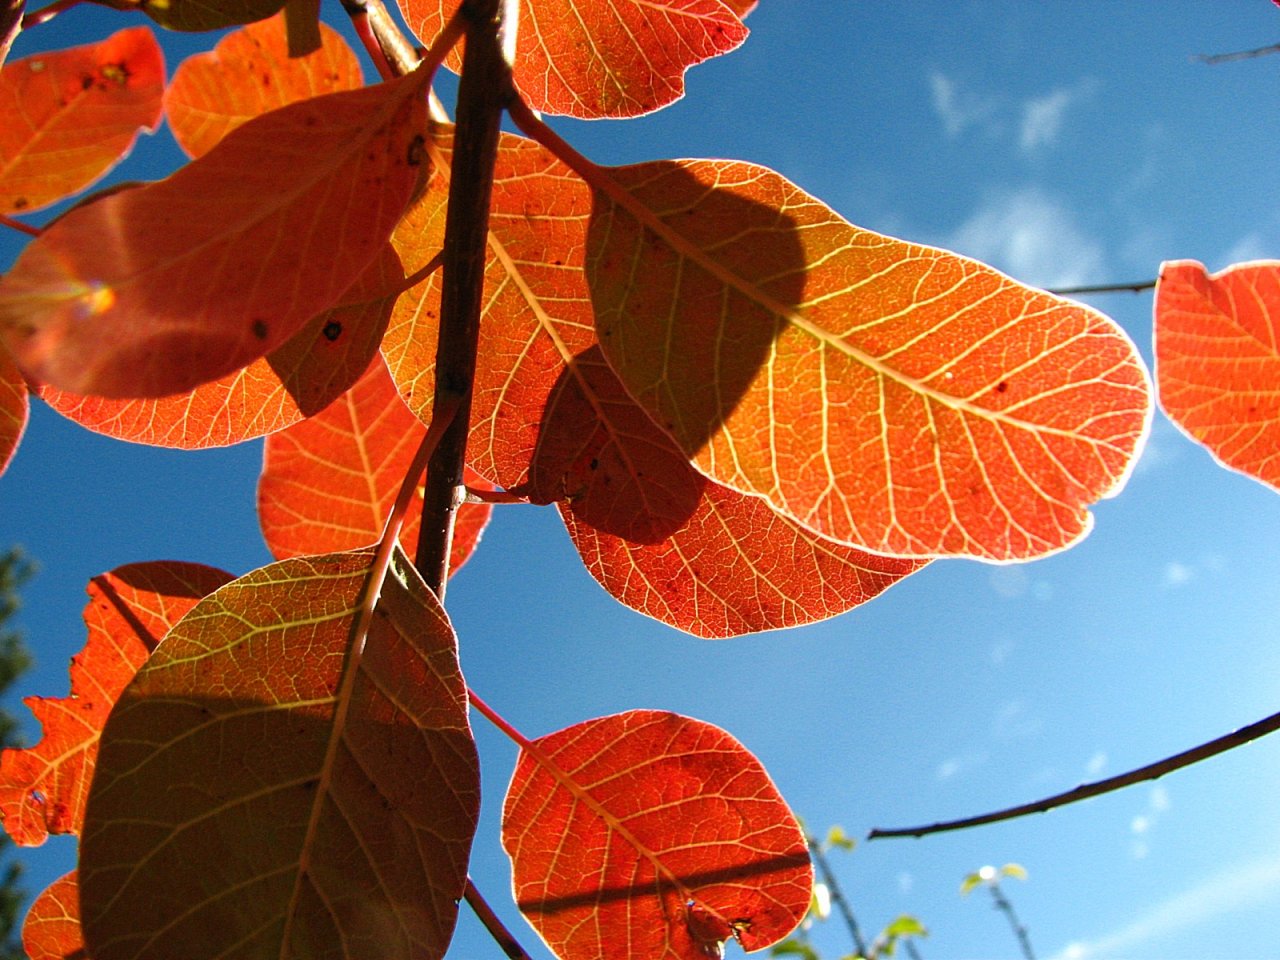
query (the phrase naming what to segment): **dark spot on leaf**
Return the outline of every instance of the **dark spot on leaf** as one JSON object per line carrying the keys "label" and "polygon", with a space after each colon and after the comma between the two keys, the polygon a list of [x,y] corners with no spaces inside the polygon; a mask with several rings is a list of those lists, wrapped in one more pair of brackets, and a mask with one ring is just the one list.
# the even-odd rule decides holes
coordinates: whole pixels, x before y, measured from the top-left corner
{"label": "dark spot on leaf", "polygon": [[1006,381],[1000,381],[995,388],[997,393],[1003,393],[1007,391],[1008,385]]}
{"label": "dark spot on leaf", "polygon": [[29,200],[25,197],[18,197],[13,200],[13,207],[15,210],[19,210],[23,209],[29,205]]}
{"label": "dark spot on leaf", "polygon": [[598,458],[592,458],[589,465],[589,469],[593,471],[597,470],[599,467],[599,462]]}
{"label": "dark spot on leaf", "polygon": [[264,72],[262,76],[262,82],[264,87],[270,87],[272,82],[271,74]]}
{"label": "dark spot on leaf", "polygon": [[99,69],[99,73],[102,79],[121,87],[126,85],[130,76],[130,72],[125,64],[121,63],[110,63],[102,65]]}
{"label": "dark spot on leaf", "polygon": [[322,332],[324,337],[331,342],[336,341],[341,335],[343,328],[341,323],[337,321],[331,320],[324,327]]}
{"label": "dark spot on leaf", "polygon": [[81,83],[82,90],[88,90],[94,85],[95,79],[91,76],[83,76]]}
{"label": "dark spot on leaf", "polygon": [[268,334],[268,325],[266,321],[260,318],[255,318],[251,323],[251,331],[256,338],[261,340],[266,338]]}
{"label": "dark spot on leaf", "polygon": [[408,147],[407,156],[407,161],[409,165],[415,167],[420,165],[424,160],[426,155],[425,142],[423,135],[419,134],[413,138]]}

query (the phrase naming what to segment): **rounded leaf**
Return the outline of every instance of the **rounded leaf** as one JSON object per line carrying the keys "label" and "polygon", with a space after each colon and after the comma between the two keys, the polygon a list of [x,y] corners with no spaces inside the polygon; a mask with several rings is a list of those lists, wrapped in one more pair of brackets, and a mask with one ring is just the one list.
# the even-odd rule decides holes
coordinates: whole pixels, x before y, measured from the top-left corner
{"label": "rounded leaf", "polygon": [[750,952],[781,940],[802,921],[811,897],[812,869],[802,831],[758,760],[725,731],[704,722],[666,712],[638,710],[587,721],[530,742],[521,752],[504,807],[502,839],[513,865],[515,895],[520,909],[560,960],[597,960],[601,957],[624,956],[657,960],[706,960],[731,936]]}
{"label": "rounded leaf", "polygon": [[[691,66],[734,49],[746,39],[748,31],[739,18],[754,4],[716,0],[525,0],[521,3],[513,75],[517,85],[531,108],[550,114],[562,114],[587,119],[636,116],[654,111],[684,96],[684,73]],[[406,17],[418,36],[428,42],[441,31],[457,5],[445,0],[406,0]],[[456,69],[460,61],[455,53],[449,62]]]}
{"label": "rounded leaf", "polygon": [[189,155],[202,156],[231,131],[250,119],[293,102],[337,91],[357,89],[364,85],[358,57],[336,31],[320,23],[321,49],[304,57],[289,58],[283,14],[237,29],[220,40],[212,51],[189,57],[180,64],[164,95],[165,113],[176,140]]}
{"label": "rounded leaf", "polygon": [[130,149],[140,128],[154,130],[160,120],[165,68],[161,50],[149,27],[134,27],[120,31],[100,43],[34,55],[8,64],[0,71],[0,213],[9,214],[37,210],[83,189],[106,173]]}
{"label": "rounded leaf", "polygon": [[1280,490],[1280,368],[1280,260],[1236,264],[1212,276],[1196,261],[1176,261],[1163,264],[1156,290],[1154,330],[1155,375],[1161,406],[1171,420],[1225,465]]}
{"label": "rounded leaf", "polygon": [[1131,341],[1111,320],[1086,306],[1029,288],[971,259],[860,230],[771,170],[739,162],[690,160],[599,169],[591,177],[596,193],[586,263],[601,344],[609,362],[630,393],[709,478],[756,496],[823,536],[890,556],[962,555],[994,560],[1026,559],[1062,549],[1085,535],[1093,522],[1086,506],[1119,490],[1132,468],[1152,415],[1146,372]]}
{"label": "rounded leaf", "polygon": [[73,871],[55,881],[38,896],[31,907],[22,926],[22,944],[29,960],[85,960],[84,944],[80,921],[77,873]]}
{"label": "rounded leaf", "polygon": [[365,632],[354,623],[370,578],[370,551],[282,561],[248,574],[205,599],[175,627],[122,695],[106,726],[81,843],[80,881],[86,943],[93,960],[211,960],[216,957],[360,957],[364,960],[419,960],[442,957],[452,933],[478,810],[478,769],[453,633],[442,609],[403,554],[396,553]]}

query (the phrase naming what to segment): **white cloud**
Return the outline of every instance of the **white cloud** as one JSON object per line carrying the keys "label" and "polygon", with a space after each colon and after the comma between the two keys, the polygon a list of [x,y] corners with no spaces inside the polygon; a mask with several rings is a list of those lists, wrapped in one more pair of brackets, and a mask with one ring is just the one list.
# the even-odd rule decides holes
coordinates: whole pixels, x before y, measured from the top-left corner
{"label": "white cloud", "polygon": [[999,195],[981,208],[955,231],[945,244],[955,251],[991,264],[1021,281],[1046,287],[1072,286],[1103,280],[1103,252],[1100,244],[1080,230],[1068,209],[1037,189],[1028,188]]}
{"label": "white cloud", "polygon": [[1168,588],[1174,588],[1182,586],[1191,581],[1195,575],[1194,570],[1187,565],[1173,560],[1165,565],[1162,578],[1164,586]]}
{"label": "white cloud", "polygon": [[1086,766],[1086,774],[1090,777],[1095,777],[1099,775],[1106,766],[1108,759],[1107,753],[1098,750],[1089,760]]}
{"label": "white cloud", "polygon": [[935,70],[929,78],[933,106],[948,137],[955,138],[973,125],[987,125],[994,115],[998,107],[998,101],[977,95],[970,91],[962,91],[954,80]]}
{"label": "white cloud", "polygon": [[1067,110],[1073,105],[1089,97],[1098,86],[1093,80],[1084,80],[1072,86],[1059,88],[1041,97],[1033,98],[1023,104],[1019,136],[1019,144],[1024,153],[1031,153],[1042,147],[1051,145],[1058,139]]}
{"label": "white cloud", "polygon": [[1201,924],[1274,898],[1276,885],[1280,883],[1280,856],[1274,854],[1244,863],[1218,873],[1155,906],[1125,926],[1092,939],[1072,943],[1056,954],[1053,960],[1091,960],[1122,956],[1132,952],[1138,945],[1179,934],[1183,935],[1183,944],[1195,940],[1185,936],[1186,932]]}
{"label": "white cloud", "polygon": [[1221,268],[1235,264],[1253,261],[1280,258],[1280,247],[1268,243],[1260,232],[1254,231],[1242,237],[1220,257]]}

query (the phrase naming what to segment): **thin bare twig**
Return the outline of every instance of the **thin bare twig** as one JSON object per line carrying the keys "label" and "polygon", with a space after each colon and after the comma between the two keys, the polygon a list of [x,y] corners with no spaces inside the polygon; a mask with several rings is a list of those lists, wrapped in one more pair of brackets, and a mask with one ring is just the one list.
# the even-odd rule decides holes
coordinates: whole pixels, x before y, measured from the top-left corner
{"label": "thin bare twig", "polygon": [[867,946],[851,907],[847,901],[831,868],[819,841],[806,834],[806,840],[813,858],[830,893],[831,902],[837,906],[850,933],[858,956],[866,957],[868,953]]}
{"label": "thin bare twig", "polygon": [[468,875],[464,897],[466,901],[490,935],[498,944],[510,960],[530,960],[529,956],[492,909]]}
{"label": "thin bare twig", "polygon": [[918,837],[1012,819],[1035,813],[1040,813],[1075,802],[1108,793],[1133,784],[1158,778],[1168,773],[1220,754],[1280,729],[1280,712],[1218,738],[1156,762],[1110,778],[1078,786],[1071,790],[1029,803],[986,814],[924,826],[885,829],[875,828],[869,832],[868,839],[909,836]]}
{"label": "thin bare twig", "polygon": [[1152,289],[1156,286],[1157,282],[1155,279],[1124,284],[1088,285],[1050,289],[1046,291],[1052,294],[1066,296],[1102,293],[1115,293],[1126,292],[1137,293]]}
{"label": "thin bare twig", "polygon": [[1193,56],[1193,60],[1210,65],[1256,58],[1271,54],[1280,52],[1280,42],[1267,46],[1241,51],[1217,54]]}
{"label": "thin bare twig", "polygon": [[2,225],[34,237],[40,236],[41,232],[38,228],[34,227],[3,214],[0,214],[0,225]]}

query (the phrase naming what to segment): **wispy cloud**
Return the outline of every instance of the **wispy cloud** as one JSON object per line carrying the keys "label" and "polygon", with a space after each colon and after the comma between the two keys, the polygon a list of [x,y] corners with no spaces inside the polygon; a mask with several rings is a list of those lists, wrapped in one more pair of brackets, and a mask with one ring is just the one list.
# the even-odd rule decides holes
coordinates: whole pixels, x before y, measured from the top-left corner
{"label": "wispy cloud", "polygon": [[994,98],[981,96],[970,90],[962,90],[958,82],[937,70],[930,74],[929,80],[933,106],[948,137],[955,138],[971,126],[988,124],[996,113],[1000,102]]}
{"label": "wispy cloud", "polygon": [[946,239],[945,245],[956,251],[994,265],[1021,281],[1047,287],[1080,285],[1102,279],[1104,259],[1101,245],[1082,231],[1067,208],[1037,188],[1027,188],[998,195],[980,209]]}
{"label": "wispy cloud", "polygon": [[1241,864],[1215,874],[1155,906],[1125,926],[1092,939],[1072,943],[1057,953],[1052,960],[1098,960],[1123,956],[1139,945],[1186,931],[1206,922],[1275,898],[1275,886],[1280,883],[1280,856],[1273,854]]}
{"label": "wispy cloud", "polygon": [[1026,100],[1022,106],[1019,134],[1019,145],[1024,153],[1030,153],[1056,142],[1061,132],[1067,111],[1074,105],[1089,98],[1097,90],[1097,83],[1090,78],[1067,87],[1060,87],[1043,96]]}
{"label": "wispy cloud", "polygon": [[1182,586],[1190,582],[1195,577],[1195,572],[1189,565],[1176,561],[1172,561],[1165,564],[1161,580],[1166,588],[1174,588]]}

